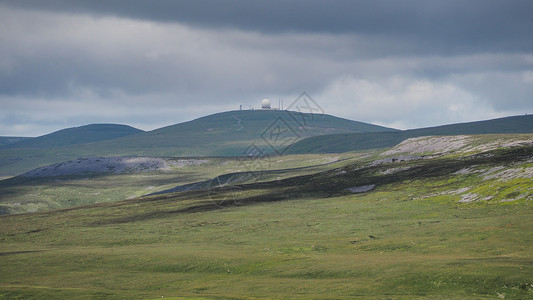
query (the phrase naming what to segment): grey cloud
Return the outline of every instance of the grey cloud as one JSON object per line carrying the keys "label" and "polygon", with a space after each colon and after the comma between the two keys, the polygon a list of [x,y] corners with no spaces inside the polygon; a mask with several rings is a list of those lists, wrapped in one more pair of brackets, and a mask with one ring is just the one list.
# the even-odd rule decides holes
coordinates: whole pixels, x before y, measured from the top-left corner
{"label": "grey cloud", "polygon": [[[312,50],[315,36],[282,35],[278,36],[266,36],[253,33],[226,31],[213,31],[190,28],[180,25],[133,22],[123,19],[93,19],[89,17],[76,17],[53,14],[39,14],[15,11],[3,13],[4,22],[12,24],[10,32],[0,33],[0,37],[7,42],[0,46],[3,59],[10,59],[14,62],[12,67],[0,73],[0,95],[39,95],[45,97],[69,97],[78,86],[87,87],[104,97],[116,89],[131,94],[175,92],[173,93],[192,93],[213,90],[219,95],[235,96],[251,92],[258,93],[275,89],[280,92],[301,90],[308,86],[318,86],[325,76],[330,76],[338,72],[335,62],[326,56],[343,39],[322,37],[322,40],[331,41],[333,45],[324,45],[322,49]],[[17,20],[37,18],[39,22],[21,23]]]}
{"label": "grey cloud", "polygon": [[398,37],[413,44],[409,51],[436,53],[468,53],[474,51],[529,51],[533,46],[533,40],[526,38],[533,28],[533,19],[529,16],[533,9],[533,2],[526,0],[500,1],[492,0],[472,0],[423,1],[409,0],[405,1],[383,0],[352,1],[346,0],[327,1],[317,0],[295,0],[291,1],[275,0],[250,1],[246,0],[226,0],[222,1],[208,0],[183,1],[161,0],[151,1],[131,0],[91,1],[57,0],[52,1],[32,0],[3,1],[1,3],[26,8],[74,13],[102,15],[114,15],[129,18],[135,18],[161,22],[176,22],[211,28],[235,28],[269,33],[290,32],[311,32],[381,36],[389,38]]}
{"label": "grey cloud", "polygon": [[491,72],[489,73],[479,73],[463,74],[451,76],[451,81],[465,89],[467,89],[481,97],[485,102],[490,103],[495,110],[500,111],[511,109],[517,110],[526,113],[532,108],[533,92],[533,76],[527,74],[533,74],[533,72]]}

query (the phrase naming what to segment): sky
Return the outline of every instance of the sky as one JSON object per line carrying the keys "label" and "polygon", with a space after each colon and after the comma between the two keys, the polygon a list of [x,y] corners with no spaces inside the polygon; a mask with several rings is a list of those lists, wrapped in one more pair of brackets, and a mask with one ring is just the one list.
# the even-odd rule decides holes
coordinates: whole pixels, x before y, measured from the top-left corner
{"label": "sky", "polygon": [[281,99],[287,107],[305,90],[326,114],[402,129],[423,127],[533,113],[533,1],[525,0],[405,0],[401,1],[313,0],[200,0],[190,1],[168,0],[0,0],[0,136],[38,136],[64,128],[96,123],[127,124],[147,131],[219,112],[260,106],[262,98],[268,98],[276,105]]}

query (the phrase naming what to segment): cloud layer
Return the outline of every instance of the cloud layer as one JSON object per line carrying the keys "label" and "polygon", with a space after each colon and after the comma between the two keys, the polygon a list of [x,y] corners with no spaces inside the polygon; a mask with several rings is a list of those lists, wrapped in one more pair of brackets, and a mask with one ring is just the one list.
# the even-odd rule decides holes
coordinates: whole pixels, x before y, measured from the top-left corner
{"label": "cloud layer", "polygon": [[148,130],[220,111],[258,105],[261,98],[283,99],[286,104],[306,90],[327,113],[357,120],[402,128],[409,128],[483,119],[533,112],[533,39],[529,38],[533,21],[528,12],[533,11],[533,3],[527,1],[228,1],[105,1],[0,1],[0,135],[36,136],[66,127],[100,122],[123,123]]}

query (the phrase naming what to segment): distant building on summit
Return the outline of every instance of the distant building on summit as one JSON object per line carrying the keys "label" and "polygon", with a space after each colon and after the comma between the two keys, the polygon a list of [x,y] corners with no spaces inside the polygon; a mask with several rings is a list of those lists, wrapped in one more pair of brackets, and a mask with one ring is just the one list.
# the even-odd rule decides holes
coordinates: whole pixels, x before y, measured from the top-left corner
{"label": "distant building on summit", "polygon": [[261,109],[266,110],[271,110],[271,103],[269,99],[263,99],[261,102]]}
{"label": "distant building on summit", "polygon": [[278,108],[272,108],[271,103],[272,102],[268,99],[263,99],[261,102],[261,109],[264,110],[281,110],[281,101],[280,103],[280,107]]}
{"label": "distant building on summit", "polygon": [[[269,99],[265,98],[266,99],[261,100],[261,110],[281,110],[282,106],[282,102],[280,99],[280,106],[279,108],[275,107],[274,108],[271,106],[271,102]],[[249,106],[249,110],[255,110],[253,106]],[[240,105],[238,110],[242,110],[242,105]]]}

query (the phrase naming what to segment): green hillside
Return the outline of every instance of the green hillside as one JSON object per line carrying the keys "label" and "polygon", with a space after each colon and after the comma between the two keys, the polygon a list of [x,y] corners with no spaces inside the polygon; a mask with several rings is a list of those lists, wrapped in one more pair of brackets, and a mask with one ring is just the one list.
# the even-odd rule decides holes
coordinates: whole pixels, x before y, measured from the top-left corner
{"label": "green hillside", "polygon": [[7,144],[4,148],[45,148],[81,144],[106,140],[113,139],[121,137],[140,133],[144,131],[126,125],[112,124],[91,124],[88,125],[64,129],[45,135],[33,138],[29,138],[13,143]]}
{"label": "green hillside", "polygon": [[6,145],[22,141],[23,140],[28,139],[28,137],[18,137],[4,136],[0,136],[0,147]]}
{"label": "green hillside", "polygon": [[[0,298],[19,299],[315,299],[532,299],[533,253],[533,213],[532,202],[533,146],[496,147],[493,142],[480,137],[475,144],[477,152],[451,153],[440,156],[403,161],[384,155],[369,157],[329,170],[246,184],[217,185],[204,189],[39,213],[0,216]],[[454,147],[462,147],[457,137],[449,137]]]}
{"label": "green hillside", "polygon": [[17,175],[35,168],[80,157],[130,155],[157,156],[185,156],[189,157],[210,156],[239,156],[246,152],[249,146],[253,145],[265,153],[277,151],[281,153],[292,143],[306,137],[328,134],[343,133],[390,131],[394,129],[349,120],[327,115],[305,114],[283,111],[231,111],[211,115],[190,121],[150,131],[108,140],[81,144],[77,144],[75,140],[66,138],[48,140],[40,144],[40,148],[30,147],[19,147],[20,143],[14,144],[7,148],[0,148],[0,176]]}
{"label": "green hillside", "polygon": [[523,133],[533,133],[533,115],[526,115],[524,116],[516,116],[483,121],[455,124],[433,127],[401,131],[389,132],[380,132],[345,134],[340,134],[312,137],[304,139],[295,143],[288,149],[287,153],[339,153],[352,151],[391,147],[409,138],[425,136],[440,135],[481,134],[500,134]]}
{"label": "green hillside", "polygon": [[284,138],[288,141],[297,140],[307,137],[326,134],[364,132],[390,131],[394,129],[358,122],[327,115],[305,114],[283,111],[244,110],[246,111],[232,111],[215,114],[178,124],[158,129],[135,136],[127,137],[101,143],[95,146],[111,149],[116,152],[121,152],[126,147],[131,154],[146,155],[191,156],[240,156],[250,144],[255,144],[265,152],[273,151],[268,145],[269,140],[279,150],[284,150],[283,145],[279,144],[270,136],[270,132],[278,129],[285,133],[277,141]]}

